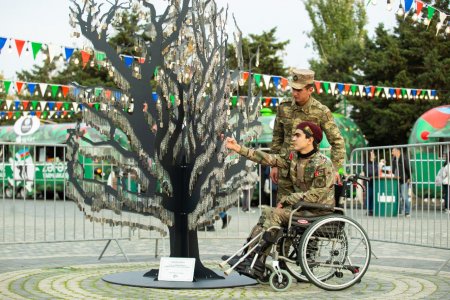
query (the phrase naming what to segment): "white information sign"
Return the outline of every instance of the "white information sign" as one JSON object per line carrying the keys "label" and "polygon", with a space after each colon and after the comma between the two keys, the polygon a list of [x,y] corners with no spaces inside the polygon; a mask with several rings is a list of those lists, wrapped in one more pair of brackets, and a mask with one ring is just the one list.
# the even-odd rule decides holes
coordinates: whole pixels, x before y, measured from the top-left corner
{"label": "white information sign", "polygon": [[160,264],[158,276],[158,280],[163,281],[188,281],[192,282],[194,273],[195,265],[195,258],[188,258],[166,257],[161,257]]}

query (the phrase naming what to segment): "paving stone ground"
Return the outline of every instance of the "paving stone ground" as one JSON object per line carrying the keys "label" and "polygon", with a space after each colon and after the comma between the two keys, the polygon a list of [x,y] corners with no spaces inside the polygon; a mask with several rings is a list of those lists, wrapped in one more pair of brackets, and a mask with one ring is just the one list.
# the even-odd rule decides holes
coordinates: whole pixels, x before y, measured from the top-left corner
{"label": "paving stone ground", "polygon": [[[140,288],[115,285],[104,282],[101,278],[107,274],[150,269],[158,266],[157,262],[152,263],[128,263],[94,264],[49,268],[24,269],[0,274],[0,298],[7,299],[140,299],[188,299],[195,298],[204,299],[208,298],[225,299],[247,298],[252,299],[268,299],[272,298],[293,299],[300,297],[310,299],[323,299],[336,298],[359,299],[448,299],[450,288],[450,273],[442,273],[438,276],[431,275],[434,272],[418,269],[400,270],[394,267],[375,266],[370,268],[361,283],[343,291],[335,292],[324,291],[308,283],[294,283],[288,291],[280,293],[274,291],[266,285],[221,289],[195,290],[173,290]],[[208,261],[206,265],[213,268],[217,265],[218,261]]]}
{"label": "paving stone ground", "polygon": [[[115,242],[111,242],[102,259],[97,260],[107,241],[93,241],[50,243],[0,243],[0,299],[192,299],[235,299],[239,298],[250,299],[345,299],[450,299],[450,262],[445,264],[450,257],[450,251],[445,249],[418,247],[400,244],[372,241],[372,251],[376,256],[372,257],[371,264],[361,283],[341,292],[327,292],[307,283],[294,283],[287,292],[279,293],[264,285],[234,288],[201,290],[169,290],[128,287],[106,283],[101,279],[104,275],[121,272],[148,270],[159,266],[159,258],[155,258],[155,247],[159,256],[167,256],[169,248],[168,240],[159,240],[156,247],[156,239],[142,239],[119,240],[120,246],[130,259],[128,263]],[[202,260],[208,267],[218,270],[217,265],[222,255],[232,253],[242,245],[244,238],[231,238],[237,236],[245,236],[256,220],[256,214],[244,222],[236,223],[236,211],[231,211],[234,216],[233,223],[225,230],[220,230],[220,224],[216,224],[216,232],[199,232],[199,246]],[[437,269],[443,265],[442,271],[438,275],[434,275]]]}

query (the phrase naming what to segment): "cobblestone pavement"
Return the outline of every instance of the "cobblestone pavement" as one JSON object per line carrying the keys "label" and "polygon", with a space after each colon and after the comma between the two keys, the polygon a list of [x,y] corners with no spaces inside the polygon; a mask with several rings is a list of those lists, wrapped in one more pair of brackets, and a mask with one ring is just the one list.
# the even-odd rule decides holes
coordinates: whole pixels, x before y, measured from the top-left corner
{"label": "cobblestone pavement", "polygon": [[[160,256],[167,256],[169,249],[168,240],[159,240],[156,246],[156,239],[131,239],[117,241],[131,262],[126,261],[117,244],[112,241],[101,261],[97,260],[107,241],[95,241],[48,243],[0,243],[0,299],[78,299],[82,298],[95,299],[163,299],[248,298],[255,299],[283,298],[332,299],[336,298],[367,299],[449,299],[450,289],[450,262],[445,265],[437,276],[433,274],[450,259],[449,250],[372,241],[372,250],[375,255],[372,259],[371,264],[361,283],[341,292],[327,292],[309,284],[295,282],[287,292],[276,293],[268,286],[259,285],[249,287],[203,290],[164,290],[129,287],[109,284],[100,279],[105,275],[113,273],[145,270],[158,267],[159,259],[155,257],[155,248]],[[216,232],[199,232],[199,245],[202,261],[208,266],[215,269],[222,255],[232,253],[242,245],[243,239],[257,219],[257,212],[249,218],[237,223],[238,212],[232,209],[233,220],[225,230],[220,229],[221,222],[216,223]]]}
{"label": "cobblestone pavement", "polygon": [[[151,299],[168,299],[209,298],[226,299],[247,298],[254,299],[287,298],[294,299],[298,297],[313,299],[345,298],[350,299],[421,299],[425,298],[440,299],[448,298],[450,287],[450,273],[443,273],[438,276],[433,276],[431,272],[417,269],[401,270],[397,268],[376,266],[369,269],[361,283],[343,291],[335,292],[324,291],[308,283],[294,283],[289,290],[282,293],[275,292],[268,285],[259,285],[247,287],[220,289],[196,290],[176,290],[139,288],[115,285],[104,282],[101,278],[106,274],[139,270],[145,270],[157,267],[156,263],[132,263],[94,264],[52,268],[25,269],[0,274],[0,297],[6,299],[79,299],[83,298],[96,299],[138,299],[142,298]],[[207,261],[206,266],[215,267],[218,262]]]}
{"label": "cobblestone pavement", "polygon": [[[448,265],[435,277],[434,272],[449,258],[448,251],[374,242],[371,246],[379,259],[372,258],[371,266],[360,284],[339,292],[327,292],[307,283],[294,283],[288,291],[281,293],[274,292],[269,286],[261,285],[247,287],[203,290],[173,290],[151,289],[120,286],[107,283],[100,278],[107,274],[151,269],[158,267],[159,259],[154,257],[155,240],[119,241],[130,261],[128,263],[115,243],[111,243],[103,259],[99,261],[98,257],[105,245],[105,241],[38,244],[26,244],[0,245],[0,299],[78,299],[82,298],[97,299],[167,299],[212,298],[225,299],[246,298],[253,299],[286,298],[299,297],[311,299],[347,298],[356,299],[447,299],[450,292],[450,265]],[[241,241],[232,239],[228,240],[200,239],[200,247],[203,261],[208,267],[218,270],[217,265],[222,254],[230,253],[240,245]],[[159,243],[159,251],[164,252],[163,243]]]}

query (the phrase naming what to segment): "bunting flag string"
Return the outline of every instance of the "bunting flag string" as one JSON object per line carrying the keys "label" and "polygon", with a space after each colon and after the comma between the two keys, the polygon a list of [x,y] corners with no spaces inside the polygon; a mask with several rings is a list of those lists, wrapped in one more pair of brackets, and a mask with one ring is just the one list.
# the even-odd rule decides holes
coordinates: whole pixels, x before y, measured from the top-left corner
{"label": "bunting flag string", "polygon": [[[39,53],[46,54],[51,62],[56,57],[62,57],[67,63],[75,52],[80,52],[82,59],[82,63],[83,69],[90,60],[91,62],[91,67],[95,66],[94,57],[97,63],[104,61],[107,55],[103,52],[90,49],[80,49],[72,47],[61,46],[50,44],[52,43],[47,44],[40,42],[27,41],[13,38],[4,37],[0,37],[0,54],[3,54],[3,48],[8,44],[7,48],[9,52],[13,52],[13,47],[15,47],[19,57],[21,57],[24,47],[27,53],[31,47],[32,54],[35,61]],[[140,64],[145,64],[145,57],[134,56],[123,54],[119,54],[120,57],[128,67],[131,67],[132,63],[136,62]],[[75,64],[79,64],[79,60],[74,60]],[[42,57],[46,60],[47,56]]]}
{"label": "bunting flag string", "polygon": [[[409,99],[411,100],[420,99],[439,100],[437,90],[433,89],[406,88],[404,87],[389,87],[369,85],[333,82],[316,80],[314,82],[315,92],[318,94],[326,93],[325,94],[366,97],[370,98],[379,97],[394,99]],[[259,79],[262,77],[266,87],[285,90],[288,85],[289,80],[286,78],[281,76],[260,74],[253,73],[252,76],[256,85],[260,87],[263,86]],[[233,73],[231,77],[231,83],[236,85],[236,79],[239,78],[238,83],[240,86],[244,86],[249,77],[249,72],[241,71],[240,74]]]}
{"label": "bunting flag string", "polygon": [[[82,88],[77,87],[69,85],[29,82],[3,80],[0,80],[0,93],[11,94],[14,89],[18,94],[27,95],[41,95],[42,97],[63,98],[67,98],[71,96],[74,98],[78,97]],[[102,97],[108,100],[124,100],[123,97],[124,93],[120,91],[114,91],[100,87],[96,87],[87,89],[88,94],[93,91],[95,97]],[[11,90],[11,86],[13,87]]]}
{"label": "bunting flag string", "polygon": [[[335,82],[315,81],[316,93],[339,94],[352,96],[369,97],[382,97],[394,99],[438,99],[437,91],[430,89],[423,89],[396,87],[368,86],[357,84],[339,83]],[[68,85],[59,85],[43,83],[22,83],[18,82],[12,85],[12,81],[3,80],[3,86],[0,82],[0,93],[4,91],[8,94],[11,89],[11,84],[18,93],[26,90],[32,95],[37,92],[36,86],[38,86],[42,96],[53,97],[66,97],[70,93]],[[282,76],[253,73],[251,77],[249,72],[241,71],[231,73],[231,83],[243,86],[250,77],[259,88],[265,87],[267,89],[273,88],[284,91],[288,86],[289,80]],[[36,42],[31,42],[10,38],[0,37],[0,54],[9,40],[9,46],[10,50],[14,44],[20,57],[24,46],[28,52],[28,44],[30,42],[34,58],[41,52],[45,45],[48,55],[51,60],[58,55],[58,50],[62,47]],[[94,66],[96,61],[99,66],[102,65],[106,58],[105,53],[95,51],[91,49],[81,50],[70,47],[64,47],[64,53],[67,62],[73,56],[74,51],[80,51],[83,69],[90,62],[90,66]],[[145,62],[145,58],[120,54],[120,56],[128,68],[136,61],[141,64]],[[408,1],[414,1],[419,4],[418,8],[423,11],[420,0],[405,0]],[[78,57],[73,63],[79,64]],[[445,14],[442,22],[449,16]],[[118,97],[114,96],[115,99],[120,99],[122,95]],[[408,2],[408,11],[411,10]],[[46,91],[49,84],[50,90]],[[74,90],[75,97],[77,96]]]}
{"label": "bunting flag string", "polygon": [[[436,36],[440,33],[450,34],[450,20],[448,20],[450,17],[450,13],[445,12],[428,3],[425,3],[421,0],[399,0],[398,8],[396,11],[397,16],[402,17],[405,19],[409,14],[414,22],[421,23],[425,25],[427,29],[433,17],[437,14],[439,19],[436,25]],[[386,7],[388,11],[392,10],[394,6],[394,0],[386,0]],[[378,2],[374,0],[368,0],[367,5],[371,3],[375,6]]]}
{"label": "bunting flag string", "polygon": [[75,112],[73,111],[54,110],[52,111],[4,111],[0,110],[0,120],[15,120],[21,117],[22,116],[29,116],[27,115],[35,116],[41,119],[51,119],[64,118],[69,119],[74,117]]}

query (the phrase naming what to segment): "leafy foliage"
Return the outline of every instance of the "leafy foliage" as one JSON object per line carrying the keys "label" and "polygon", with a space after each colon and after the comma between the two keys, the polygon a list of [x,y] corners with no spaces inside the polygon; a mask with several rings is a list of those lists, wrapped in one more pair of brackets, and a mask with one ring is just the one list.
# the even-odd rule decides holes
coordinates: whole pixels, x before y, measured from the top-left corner
{"label": "leafy foliage", "polygon": [[[320,59],[311,61],[311,68],[316,71],[317,77],[323,80],[395,87],[437,89],[440,96],[440,100],[393,100],[378,98],[345,98],[347,105],[352,107],[351,116],[361,129],[372,146],[381,145],[406,144],[411,130],[418,117],[431,108],[447,102],[450,88],[450,44],[448,38],[435,32],[438,17],[434,17],[428,29],[425,25],[414,23],[409,15],[406,19],[400,18],[392,34],[381,24],[377,27],[373,38],[369,38],[364,30],[365,22],[365,14],[362,2],[353,0],[340,1],[320,0],[307,0],[305,4],[313,24],[313,29],[310,34],[314,42],[314,48],[319,54]],[[333,96],[318,96],[319,100],[331,107],[337,102]],[[435,1],[433,5],[444,10],[450,5],[448,0]]]}

